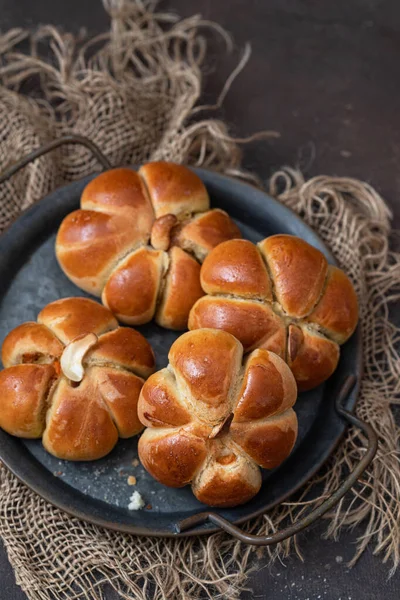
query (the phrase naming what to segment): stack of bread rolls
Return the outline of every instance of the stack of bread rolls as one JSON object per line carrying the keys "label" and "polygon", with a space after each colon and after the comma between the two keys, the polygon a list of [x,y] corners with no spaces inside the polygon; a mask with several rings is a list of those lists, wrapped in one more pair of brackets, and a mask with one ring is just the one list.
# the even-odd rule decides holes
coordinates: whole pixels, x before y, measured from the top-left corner
{"label": "stack of bread rolls", "polygon": [[167,162],[152,162],[144,165],[136,172],[129,168],[119,168],[104,172],[91,181],[84,190],[81,199],[81,209],[70,213],[61,224],[56,241],[56,254],[62,270],[78,287],[98,297],[124,323],[132,325],[144,324],[154,318],[163,327],[179,330],[186,328],[189,312],[195,301],[203,295],[200,283],[200,264],[211,249],[225,240],[241,237],[240,232],[227,213],[219,209],[210,210],[209,196],[201,179],[187,167]]}
{"label": "stack of bread rolls", "polygon": [[[9,333],[2,346],[3,370],[0,374],[0,427],[14,436],[42,439],[44,447],[56,457],[71,460],[93,460],[109,454],[119,437],[126,438],[145,430],[139,441],[139,456],[147,471],[166,486],[181,487],[190,484],[197,499],[211,506],[234,506],[248,501],[261,489],[260,467],[273,470],[289,456],[297,437],[297,419],[293,408],[299,390],[308,390],[325,381],[337,368],[341,345],[352,335],[358,320],[357,298],[349,278],[338,268],[329,264],[321,252],[298,237],[280,234],[266,238],[256,245],[241,238],[238,228],[223,210],[211,210],[205,185],[191,169],[171,163],[151,162],[138,169],[122,168],[106,171],[92,180],[83,191],[80,209],[66,216],[59,229],[56,242],[56,255],[65,274],[80,288],[102,298],[103,305],[85,298],[65,298],[49,304],[40,313],[36,322],[24,323]],[[155,363],[151,345],[136,330],[118,325],[117,319],[132,326],[154,320],[163,327],[189,330],[170,347],[168,367],[154,373]]]}
{"label": "stack of bread rolls", "polygon": [[96,302],[83,298],[67,298],[49,304],[39,314],[37,322],[27,322],[17,327],[8,334],[2,346],[2,361],[5,368],[0,374],[0,427],[13,435],[25,438],[41,438],[45,449],[58,458],[72,460],[93,460],[103,457],[113,449],[119,437],[128,438],[140,432],[144,428],[137,416],[138,399],[144,380],[154,371],[155,363],[151,346],[141,334],[133,329],[119,326],[111,312]]}

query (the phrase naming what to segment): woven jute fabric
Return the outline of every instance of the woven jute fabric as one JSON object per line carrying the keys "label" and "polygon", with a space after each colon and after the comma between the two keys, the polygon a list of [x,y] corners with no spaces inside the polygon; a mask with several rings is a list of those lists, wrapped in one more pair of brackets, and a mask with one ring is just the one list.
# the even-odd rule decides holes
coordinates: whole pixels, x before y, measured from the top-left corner
{"label": "woven jute fabric", "polygon": [[[231,40],[217,24],[205,22],[199,17],[182,20],[171,14],[158,13],[154,3],[135,0],[105,1],[111,20],[110,31],[89,42],[45,26],[33,33],[15,29],[0,37],[0,81],[0,171],[28,152],[57,137],[72,132],[86,135],[98,144],[114,165],[142,162],[161,158],[205,167],[251,179],[251,175],[240,170],[240,149],[222,121],[207,117],[213,110],[199,105],[202,89],[202,65],[206,55],[206,36],[220,35],[229,48]],[[379,194],[370,186],[357,180],[322,176],[306,182],[298,171],[285,169],[271,177],[269,192],[295,211],[319,233],[353,281],[359,297],[363,335],[364,372],[356,413],[375,427],[380,439],[378,454],[360,482],[327,517],[328,535],[336,536],[343,527],[362,524],[354,561],[368,545],[394,570],[400,559],[400,494],[399,431],[392,410],[400,395],[400,362],[397,350],[400,332],[390,320],[390,304],[400,297],[400,257],[389,250],[390,212]],[[0,532],[19,583],[30,599],[101,598],[106,581],[125,598],[162,599],[236,598],[245,585],[252,550],[222,533],[196,539],[168,540],[136,537],[106,530],[70,517],[40,498],[0,467]],[[96,162],[85,149],[70,145],[41,158],[0,187],[0,229],[4,228],[21,210],[62,184],[76,180],[96,169]],[[360,432],[351,427],[324,471],[293,498],[246,526],[247,530],[265,535],[298,518],[334,490],[343,476],[358,462],[365,452],[365,440]],[[285,556],[292,550],[302,553],[297,541],[293,539],[265,552],[264,561]],[[218,105],[248,56],[248,52],[222,92]]]}

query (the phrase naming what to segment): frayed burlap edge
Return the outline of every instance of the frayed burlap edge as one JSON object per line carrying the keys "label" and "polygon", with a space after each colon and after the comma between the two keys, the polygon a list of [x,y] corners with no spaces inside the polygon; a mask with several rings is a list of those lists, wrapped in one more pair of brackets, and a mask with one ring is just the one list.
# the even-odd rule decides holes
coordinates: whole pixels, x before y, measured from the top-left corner
{"label": "frayed burlap edge", "polygon": [[[135,163],[161,158],[203,166],[256,181],[254,177],[241,170],[238,140],[232,140],[224,123],[213,118],[201,119],[203,113],[219,107],[230,85],[249,57],[248,47],[214,107],[197,105],[202,89],[202,63],[206,53],[206,41],[201,32],[215,32],[230,50],[231,40],[217,24],[205,22],[198,16],[182,20],[168,13],[156,13],[154,2],[104,0],[111,17],[111,32],[87,41],[45,26],[33,34],[15,29],[0,37],[0,76],[3,86],[0,96],[0,170],[42,144],[61,135],[73,132],[87,135],[98,144],[114,164]],[[400,296],[400,257],[389,250],[390,213],[381,197],[367,184],[351,179],[318,177],[306,182],[300,173],[286,168],[272,177],[269,192],[297,212],[321,235],[356,285],[360,302],[364,341],[365,371],[356,413],[374,425],[380,437],[379,453],[357,487],[328,516],[328,536],[337,536],[343,527],[362,523],[365,531],[358,541],[355,561],[368,544],[394,568],[399,564],[399,499],[400,495],[399,434],[390,406],[399,400],[400,362],[396,348],[400,331],[390,322],[389,305]],[[103,583],[108,583],[125,598],[160,599],[237,598],[249,571],[251,549],[222,534],[188,540],[163,540],[135,537],[105,530],[64,515],[17,481],[5,468],[0,468],[0,531],[18,582],[31,599],[102,598]],[[78,179],[97,168],[95,162],[83,148],[61,149],[37,161],[0,188],[0,229],[4,228],[18,212],[59,185]],[[361,433],[351,428],[330,463],[297,497],[247,525],[245,529],[262,534],[273,531],[298,518],[336,488],[340,480],[363,456],[365,441]],[[266,550],[271,559],[287,556],[293,547],[302,556],[296,539]],[[309,500],[317,482],[323,487],[317,498]],[[35,80],[35,96],[25,93]],[[28,44],[28,52],[21,52],[21,44]]]}

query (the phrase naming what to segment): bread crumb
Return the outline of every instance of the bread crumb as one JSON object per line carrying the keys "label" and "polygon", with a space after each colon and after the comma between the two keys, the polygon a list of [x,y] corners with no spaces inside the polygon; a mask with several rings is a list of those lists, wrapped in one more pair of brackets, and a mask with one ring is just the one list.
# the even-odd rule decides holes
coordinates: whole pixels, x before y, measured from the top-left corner
{"label": "bread crumb", "polygon": [[152,505],[151,504],[147,504],[145,508],[148,510],[151,510],[152,509]]}
{"label": "bread crumb", "polygon": [[335,560],[337,561],[335,562],[339,564],[343,562],[343,557],[339,555],[340,556],[336,556]]}
{"label": "bread crumb", "polygon": [[139,510],[145,506],[145,503],[140,493],[136,491],[134,491],[130,498],[130,502],[128,506],[129,511],[130,510]]}
{"label": "bread crumb", "polygon": [[132,461],[132,465],[135,467],[137,467],[139,464],[139,460],[136,458]]}
{"label": "bread crumb", "polygon": [[135,476],[129,476],[127,480],[128,485],[132,486],[136,485],[137,481]]}

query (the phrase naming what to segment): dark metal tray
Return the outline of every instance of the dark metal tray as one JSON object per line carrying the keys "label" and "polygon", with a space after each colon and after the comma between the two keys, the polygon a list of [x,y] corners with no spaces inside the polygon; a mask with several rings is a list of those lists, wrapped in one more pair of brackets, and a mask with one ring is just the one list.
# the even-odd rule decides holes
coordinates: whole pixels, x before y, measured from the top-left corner
{"label": "dark metal tray", "polygon": [[[270,544],[285,538],[308,525],[332,506],[356,480],[372,458],[376,450],[376,439],[369,425],[362,423],[351,414],[356,402],[362,365],[360,328],[342,348],[339,367],[327,383],[310,392],[301,394],[295,407],[299,423],[298,440],[291,456],[276,470],[263,472],[263,485],[258,495],[245,505],[229,509],[215,509],[211,514],[192,494],[190,488],[170,489],[154,481],[140,465],[135,468],[131,463],[137,456],[137,439],[120,440],[111,454],[97,462],[75,463],[58,460],[45,452],[40,441],[22,440],[13,437],[0,430],[0,459],[24,483],[50,502],[71,514],[88,521],[113,529],[142,535],[163,536],[192,535],[214,531],[217,524],[247,542],[257,544]],[[86,294],[73,285],[60,270],[55,258],[54,243],[58,227],[65,216],[78,207],[81,192],[93,175],[57,190],[24,212],[0,238],[0,346],[8,331],[24,321],[35,320],[40,309],[48,303],[62,297]],[[369,440],[369,448],[362,462],[331,498],[304,519],[277,535],[258,538],[244,534],[230,523],[240,524],[279,503],[301,486],[319,469],[335,448],[344,432],[348,421],[364,429]],[[266,194],[246,184],[225,176],[201,169],[195,169],[209,190],[212,205],[228,211],[239,226],[244,237],[254,241],[279,232],[294,234],[301,237],[321,250],[332,264],[336,262],[319,237],[294,213]],[[156,353],[158,369],[166,365],[168,350],[178,334],[151,323],[137,328],[150,340]],[[129,497],[137,489],[151,507],[138,511],[128,511]],[[60,140],[21,162],[0,178],[0,183],[28,161],[59,144]],[[136,475],[137,485],[133,488],[126,483],[129,475]],[[68,139],[74,143],[82,143],[93,148],[89,142],[81,139]],[[108,160],[94,149],[105,168]]]}

